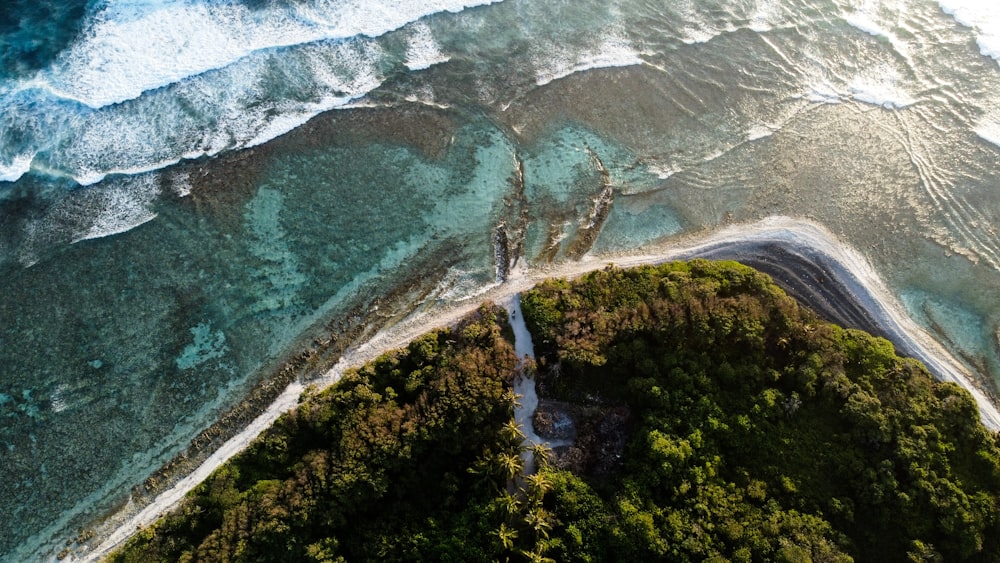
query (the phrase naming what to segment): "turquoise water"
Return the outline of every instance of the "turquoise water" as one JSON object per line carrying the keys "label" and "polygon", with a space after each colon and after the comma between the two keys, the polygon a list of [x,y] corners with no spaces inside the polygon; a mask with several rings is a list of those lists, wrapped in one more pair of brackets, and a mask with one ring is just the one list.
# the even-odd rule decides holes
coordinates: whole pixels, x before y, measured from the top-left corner
{"label": "turquoise water", "polygon": [[0,14],[0,292],[0,510],[0,560],[49,559],[82,529],[121,505],[147,478],[315,337],[354,322],[377,322],[392,299],[417,303],[468,299],[503,278],[496,243],[502,229],[514,256],[532,268],[593,253],[621,252],[778,214],[813,219],[864,254],[913,316],[990,386],[1000,379],[998,345],[1000,289],[1000,78],[994,9],[954,0],[872,4],[845,2],[709,2],[703,3],[471,1],[375,3],[105,2],[4,4]]}

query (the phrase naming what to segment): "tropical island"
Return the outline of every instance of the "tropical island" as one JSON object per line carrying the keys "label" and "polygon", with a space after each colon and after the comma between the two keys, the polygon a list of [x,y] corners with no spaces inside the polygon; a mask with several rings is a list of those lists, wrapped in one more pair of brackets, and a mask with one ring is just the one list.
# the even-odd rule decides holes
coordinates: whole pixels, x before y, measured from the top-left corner
{"label": "tropical island", "polygon": [[[552,279],[521,295],[524,319],[534,339],[537,363],[518,358],[506,310],[487,303],[454,327],[436,330],[345,375],[337,385],[314,393],[188,495],[175,511],[135,535],[110,561],[393,561],[600,561],[604,560],[745,561],[995,560],[1000,553],[1000,453],[996,436],[981,424],[974,399],[956,383],[935,381],[918,361],[897,356],[889,341],[824,321],[789,297],[765,275],[738,263],[695,260],[629,269],[606,268],[572,281]],[[535,414],[535,430],[558,447],[532,449],[533,471],[525,471],[523,436],[515,421],[514,378],[535,376],[542,402]]]}

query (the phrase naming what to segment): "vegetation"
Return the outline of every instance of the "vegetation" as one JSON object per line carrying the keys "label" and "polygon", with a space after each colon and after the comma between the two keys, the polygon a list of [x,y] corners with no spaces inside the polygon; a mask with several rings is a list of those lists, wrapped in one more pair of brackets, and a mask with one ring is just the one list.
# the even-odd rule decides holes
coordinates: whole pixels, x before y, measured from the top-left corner
{"label": "vegetation", "polygon": [[504,426],[512,417],[513,399],[509,383],[518,363],[511,345],[501,334],[497,308],[486,307],[456,329],[435,331],[343,377],[339,384],[305,400],[296,410],[281,417],[269,431],[190,493],[178,510],[138,534],[111,561],[191,561],[486,560],[499,540],[491,535],[495,509],[491,502],[506,482],[497,460],[510,453],[516,457],[520,436],[505,439]]}
{"label": "vegetation", "polygon": [[1000,456],[995,437],[980,425],[972,397],[955,385],[933,381],[918,362],[898,358],[888,341],[824,323],[787,296],[764,275],[736,263],[696,261],[629,270],[607,269],[574,281],[550,280],[523,296],[524,315],[535,341],[540,382],[549,397],[596,412],[614,412],[623,443],[620,462],[589,469],[569,462],[571,450],[599,457],[598,426],[576,418],[581,433],[573,447],[535,453],[539,471],[523,476],[510,382],[518,367],[501,311],[488,305],[456,329],[436,331],[345,376],[339,385],[310,397],[248,449],[196,488],[177,511],[134,537],[111,561],[365,561],[369,560],[498,561],[989,561],[1000,559]]}
{"label": "vegetation", "polygon": [[559,475],[554,512],[561,523],[553,528],[553,557],[559,560],[806,561],[997,560],[1000,555],[997,503],[1000,481],[996,438],[981,425],[971,396],[955,384],[935,382],[918,362],[897,357],[889,341],[822,322],[787,296],[764,275],[737,263],[697,261],[628,270],[611,269],[590,274],[577,282],[548,281],[524,297],[523,308],[549,376],[549,389],[563,399],[581,400],[582,392],[629,405],[633,425],[620,476],[588,481],[571,474]]}

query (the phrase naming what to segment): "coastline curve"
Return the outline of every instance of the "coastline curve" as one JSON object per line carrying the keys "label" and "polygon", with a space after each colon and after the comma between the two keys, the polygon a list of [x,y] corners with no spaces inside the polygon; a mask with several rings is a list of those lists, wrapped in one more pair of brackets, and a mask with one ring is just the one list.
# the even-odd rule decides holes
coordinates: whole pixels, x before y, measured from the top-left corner
{"label": "coastline curve", "polygon": [[[983,424],[993,431],[1000,431],[1000,411],[972,372],[912,319],[865,258],[816,222],[784,216],[773,216],[754,223],[732,225],[710,233],[701,232],[646,247],[641,252],[606,255],[586,254],[576,261],[530,267],[518,266],[504,283],[462,300],[421,305],[403,320],[378,332],[373,338],[345,352],[335,366],[312,383],[321,389],[337,382],[346,370],[363,364],[389,350],[401,347],[421,334],[438,327],[454,324],[484,301],[503,303],[547,278],[560,277],[573,278],[604,267],[630,267],[692,258],[735,259],[769,274],[785,291],[833,322],[856,328],[861,328],[890,340],[900,353],[920,360],[936,378],[957,383],[971,393],[977,404]],[[73,560],[95,561],[111,552],[137,531],[149,525],[174,506],[205,477],[243,449],[283,413],[295,407],[306,386],[294,381],[270,407],[196,469],[145,507],[128,506],[107,522],[99,545]]]}

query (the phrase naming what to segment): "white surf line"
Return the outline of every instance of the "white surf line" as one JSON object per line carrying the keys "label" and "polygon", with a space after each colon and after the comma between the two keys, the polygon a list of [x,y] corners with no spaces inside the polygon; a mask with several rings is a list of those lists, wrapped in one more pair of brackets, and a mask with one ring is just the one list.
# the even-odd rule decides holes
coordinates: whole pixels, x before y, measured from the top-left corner
{"label": "white surf line", "polygon": [[[512,272],[510,280],[473,299],[420,311],[375,335],[372,339],[344,353],[338,363],[314,385],[325,387],[335,383],[347,369],[359,366],[390,350],[401,348],[418,336],[439,327],[454,325],[486,301],[501,303],[551,277],[573,278],[608,266],[627,267],[671,261],[682,255],[697,254],[697,249],[725,243],[736,245],[752,241],[773,240],[823,253],[855,278],[835,280],[850,287],[852,294],[871,297],[880,309],[869,311],[876,320],[893,330],[894,336],[905,342],[938,378],[957,383],[970,392],[977,402],[984,425],[994,431],[1000,430],[1000,411],[975,382],[975,377],[928,333],[914,322],[884,284],[864,257],[838,240],[823,227],[810,221],[779,216],[748,224],[733,225],[708,234],[696,233],[661,246],[649,247],[638,253],[604,256],[585,255],[580,261]],[[82,556],[82,561],[93,561],[108,554],[139,529],[148,526],[173,507],[193,488],[222,464],[241,451],[283,413],[295,407],[304,388],[300,383],[292,383],[267,410],[244,430],[214,453],[193,473],[159,496],[148,506],[127,519],[99,546]]]}

